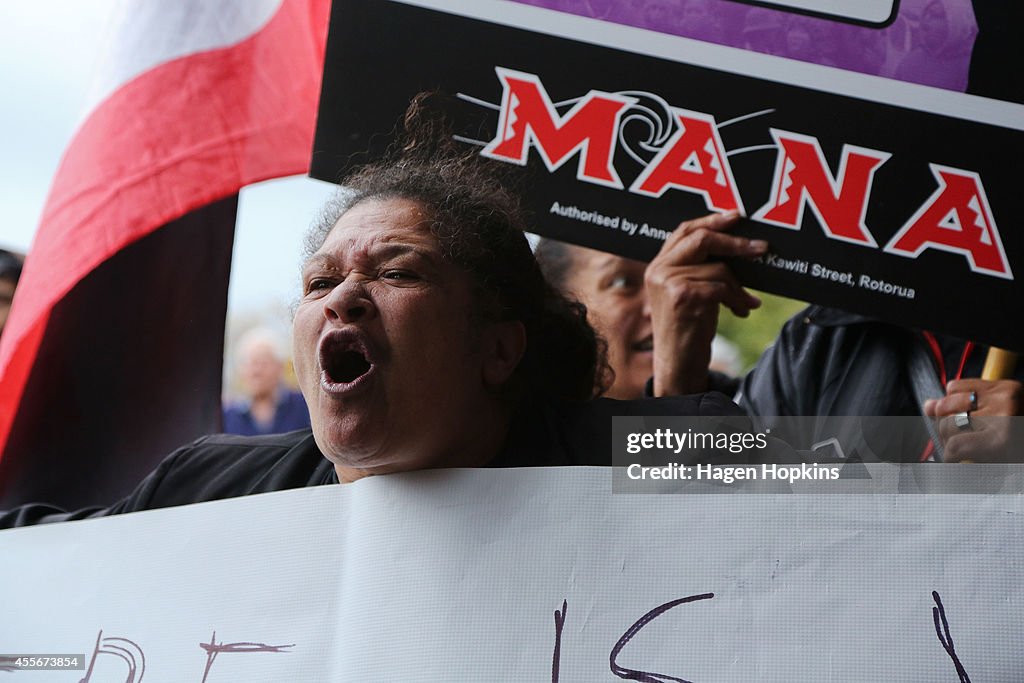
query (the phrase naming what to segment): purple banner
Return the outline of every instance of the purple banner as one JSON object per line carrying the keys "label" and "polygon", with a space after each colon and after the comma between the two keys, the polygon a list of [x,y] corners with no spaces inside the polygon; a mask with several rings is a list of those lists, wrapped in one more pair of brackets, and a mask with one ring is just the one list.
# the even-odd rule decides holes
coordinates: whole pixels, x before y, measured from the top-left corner
{"label": "purple banner", "polygon": [[786,10],[752,6],[728,0],[513,0],[521,3],[738,48],[910,82],[958,91],[966,90],[970,61],[978,28],[970,0],[900,0],[895,21],[883,28],[853,25],[844,21],[805,15]]}

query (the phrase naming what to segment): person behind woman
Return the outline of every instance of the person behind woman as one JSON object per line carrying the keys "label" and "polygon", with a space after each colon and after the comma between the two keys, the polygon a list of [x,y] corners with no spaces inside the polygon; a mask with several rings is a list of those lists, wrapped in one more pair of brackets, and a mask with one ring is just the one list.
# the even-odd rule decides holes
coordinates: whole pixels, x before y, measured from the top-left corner
{"label": "person behind woman", "polygon": [[556,287],[580,300],[587,308],[590,321],[607,341],[609,362],[614,372],[614,380],[604,395],[611,398],[634,399],[644,395],[667,396],[706,391],[710,388],[732,394],[737,381],[715,370],[712,353],[720,303],[726,305],[738,316],[745,316],[761,302],[739,285],[723,263],[703,263],[709,256],[751,258],[762,254],[766,246],[763,242],[724,233],[739,216],[714,214],[680,224],[650,264],[545,238],[540,240],[535,253],[546,275]]}
{"label": "person behind woman", "polygon": [[23,258],[8,250],[0,249],[0,333],[1,333],[8,317],[14,295],[23,267]]}
{"label": "person behind woman", "polygon": [[223,409],[223,431],[230,434],[249,435],[281,433],[309,427],[310,423],[307,407],[300,393],[289,388],[284,382],[284,372],[286,356],[278,339],[269,329],[256,328],[246,332],[237,344],[237,366],[239,377],[246,395],[245,400],[228,403]]}

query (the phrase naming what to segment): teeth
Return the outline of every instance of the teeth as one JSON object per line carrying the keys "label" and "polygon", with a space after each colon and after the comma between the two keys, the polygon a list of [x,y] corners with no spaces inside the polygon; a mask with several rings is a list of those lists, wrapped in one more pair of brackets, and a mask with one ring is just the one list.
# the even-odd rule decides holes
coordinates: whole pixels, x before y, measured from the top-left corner
{"label": "teeth", "polygon": [[319,361],[323,380],[333,385],[346,385],[356,381],[373,370],[377,361],[374,352],[367,339],[356,331],[343,331],[329,331],[321,341],[319,352]]}
{"label": "teeth", "polygon": [[632,349],[639,351],[649,351],[653,350],[653,341],[650,337],[643,340],[634,344]]}

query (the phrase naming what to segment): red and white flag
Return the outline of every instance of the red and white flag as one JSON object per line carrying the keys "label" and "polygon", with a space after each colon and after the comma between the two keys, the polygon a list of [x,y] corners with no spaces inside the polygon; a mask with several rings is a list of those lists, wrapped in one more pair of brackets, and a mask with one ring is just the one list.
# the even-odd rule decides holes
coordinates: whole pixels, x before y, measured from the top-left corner
{"label": "red and white flag", "polygon": [[[118,490],[97,462],[121,462],[136,455],[131,470],[148,469],[158,451],[217,425],[224,312],[237,191],[249,183],[308,171],[314,130],[330,0],[178,0],[174,2],[128,1],[119,9],[119,26],[100,77],[96,103],[69,145],[55,176],[0,344],[0,501],[10,503],[45,494],[51,484],[74,478],[74,489]],[[37,491],[23,489],[28,480],[41,482]],[[72,498],[66,504],[89,502]]]}

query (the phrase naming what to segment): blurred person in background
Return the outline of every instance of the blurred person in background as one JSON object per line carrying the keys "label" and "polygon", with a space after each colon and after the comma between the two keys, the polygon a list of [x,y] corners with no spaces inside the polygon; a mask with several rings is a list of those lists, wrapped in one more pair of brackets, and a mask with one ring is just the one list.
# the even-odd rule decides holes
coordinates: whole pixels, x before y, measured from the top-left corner
{"label": "blurred person in background", "polygon": [[678,2],[671,0],[646,0],[642,10],[642,26],[655,30],[667,33],[678,33],[680,29],[681,9]]}
{"label": "blurred person in background", "polygon": [[722,42],[724,35],[719,8],[713,8],[708,0],[687,0],[682,9],[681,34],[712,42]]}
{"label": "blurred person in background", "polygon": [[21,273],[23,265],[23,257],[11,251],[0,249],[0,334],[1,334],[9,314],[14,295]]}
{"label": "blurred person in background", "polygon": [[943,0],[933,0],[924,6],[917,24],[911,26],[912,48],[901,61],[894,74],[895,78],[931,86],[964,92],[967,86],[970,57],[978,31],[976,20],[970,3],[948,3]]}
{"label": "blurred person in background", "polygon": [[797,15],[789,18],[785,31],[785,43],[786,47],[785,54],[788,58],[834,66],[835,62],[831,60],[826,60],[822,50],[826,45],[816,39],[815,28],[816,20],[807,17]]}
{"label": "blurred person in background", "polygon": [[225,433],[250,436],[262,434],[283,433],[310,427],[310,419],[306,405],[300,393],[288,387],[285,382],[285,364],[287,356],[284,350],[284,346],[273,332],[264,328],[255,328],[245,333],[237,345],[238,360],[236,368],[246,396],[243,400],[230,403],[225,406],[223,414],[223,428]]}

